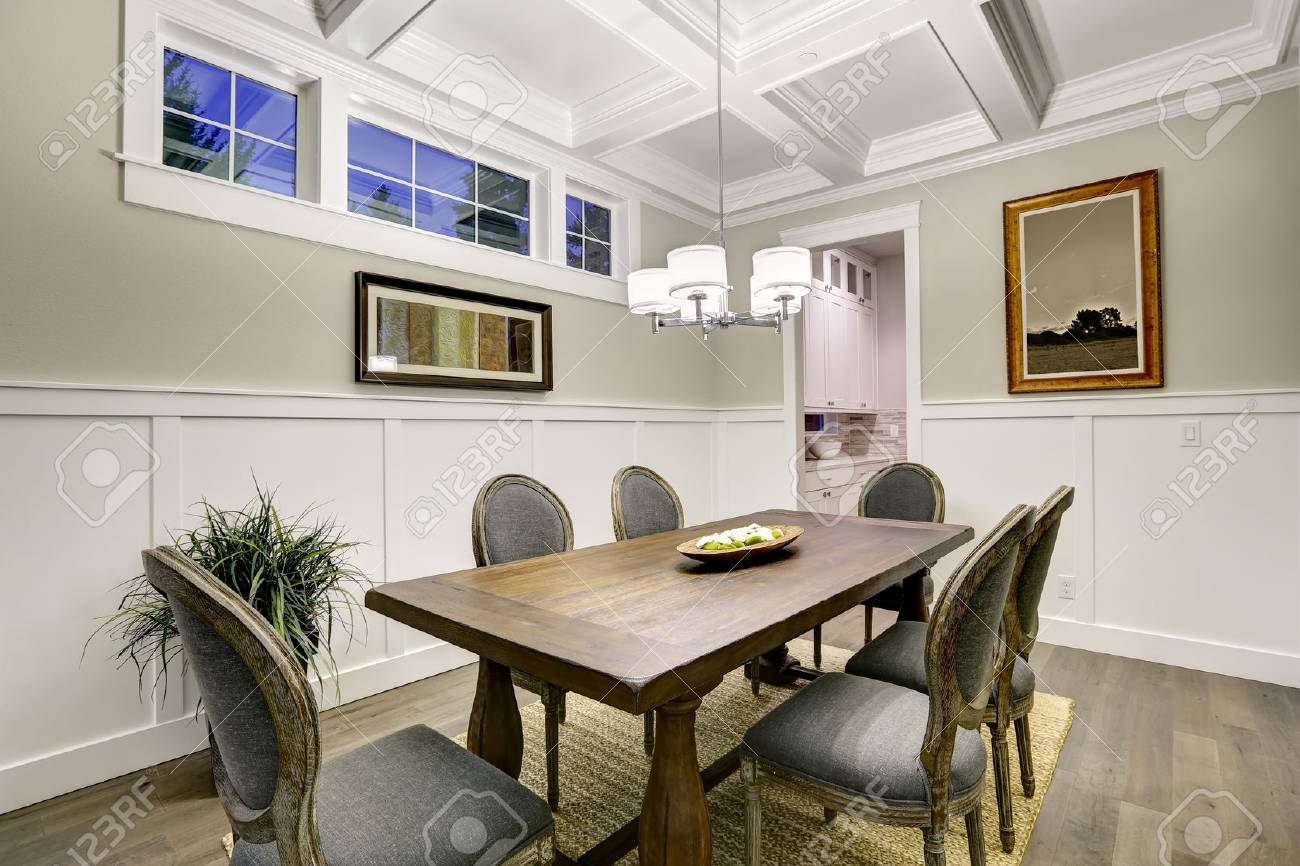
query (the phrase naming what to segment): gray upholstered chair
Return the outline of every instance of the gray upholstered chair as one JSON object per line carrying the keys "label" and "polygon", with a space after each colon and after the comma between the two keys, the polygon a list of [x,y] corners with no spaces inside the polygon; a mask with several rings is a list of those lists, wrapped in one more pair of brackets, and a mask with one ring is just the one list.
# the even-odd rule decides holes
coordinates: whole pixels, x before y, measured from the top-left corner
{"label": "gray upholstered chair", "polygon": [[751,728],[741,746],[741,770],[745,788],[747,866],[760,866],[761,784],[773,782],[790,787],[822,804],[830,821],[840,812],[879,823],[922,829],[926,866],[944,866],[948,818],[964,816],[972,866],[983,866],[985,854],[980,812],[987,756],[979,730],[993,685],[993,675],[1001,644],[997,627],[1010,589],[1021,543],[1032,527],[1033,509],[1025,504],[1014,508],[968,557],[943,590],[926,632],[925,665],[929,696],[895,684],[839,673],[826,674],[804,687]]}
{"label": "gray upholstered chair", "polygon": [[[566,507],[552,490],[531,477],[518,474],[504,474],[491,479],[480,489],[473,508],[472,523],[472,547],[477,566],[483,567],[572,550],[574,542],[572,522]],[[566,699],[565,690],[523,672],[513,670],[512,675],[516,685],[540,696],[545,709],[545,741],[547,768],[547,802],[553,810],[559,807],[559,725],[564,722]]]}
{"label": "gray upholstered chair", "polygon": [[[859,497],[857,515],[861,517],[929,522],[942,522],[945,514],[945,497],[943,485],[936,473],[924,465],[908,462],[901,462],[888,467],[869,479]],[[864,643],[872,641],[873,610],[877,608],[898,612],[901,619],[925,622],[929,616],[927,608],[905,609],[908,596],[904,588],[918,582],[922,585],[924,597],[927,606],[933,601],[934,587],[929,568],[924,568],[883,590],[864,602]],[[814,667],[821,668],[821,626],[814,628]]]}
{"label": "gray upholstered chair", "polygon": [[[611,492],[611,503],[615,540],[621,541],[683,528],[684,514],[680,499],[670,484],[659,474],[645,467],[633,465],[622,468],[614,475]],[[654,713],[648,712],[643,715],[645,753],[649,756],[654,752]]]}
{"label": "gray upholstered chair", "polygon": [[[1002,848],[1009,853],[1014,848],[1015,836],[1012,812],[1007,734],[1009,726],[1014,723],[1024,794],[1032,798],[1035,787],[1028,716],[1033,706],[1036,678],[1027,658],[1037,636],[1039,606],[1062,517],[1073,501],[1074,488],[1061,485],[1035,512],[1034,525],[1023,546],[1007,602],[1000,618],[1007,652],[999,662],[995,686],[983,716],[991,731]],[[880,680],[923,692],[928,688],[925,665],[926,626],[913,622],[897,622],[852,657],[844,669],[850,674]]]}
{"label": "gray upholstered chair", "polygon": [[[553,817],[542,800],[518,782],[423,724],[406,728],[322,765],[317,707],[302,666],[264,618],[210,573],[170,546],[143,552],[144,567],[150,583],[168,597],[190,668],[194,671],[211,730],[210,739],[215,783],[234,833],[233,866],[317,866],[378,862],[400,866],[553,863]],[[483,844],[471,852],[454,824],[469,816],[486,829]]]}

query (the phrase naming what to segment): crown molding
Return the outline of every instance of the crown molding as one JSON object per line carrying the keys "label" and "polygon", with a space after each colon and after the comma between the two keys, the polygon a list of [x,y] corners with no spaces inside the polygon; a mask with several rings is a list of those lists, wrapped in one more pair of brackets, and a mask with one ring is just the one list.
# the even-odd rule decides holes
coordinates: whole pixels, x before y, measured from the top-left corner
{"label": "crown molding", "polygon": [[656,66],[574,106],[571,110],[571,138],[576,147],[594,140],[607,133],[626,116],[642,114],[656,109],[661,103],[683,99],[698,93],[698,89],[666,67]]}
{"label": "crown molding", "polygon": [[[820,123],[812,119],[811,111],[814,105],[826,98],[803,77],[775,88],[763,96],[782,107],[808,130],[824,129]],[[846,119],[831,130],[824,130],[826,139],[846,153],[857,166],[866,164],[873,142],[858,126]]]}
{"label": "crown molding", "polygon": [[878,138],[872,142],[865,165],[865,174],[869,176],[951,155],[996,142],[998,137],[982,113],[976,110],[904,131],[894,135]]}
{"label": "crown molding", "polygon": [[1033,117],[1040,122],[1055,84],[1040,41],[1023,0],[986,0],[980,8],[1021,92],[1022,98]]}
{"label": "crown molding", "polygon": [[[1188,60],[1200,54],[1213,59],[1226,58],[1247,74],[1270,68],[1284,61],[1291,34],[1287,22],[1293,23],[1300,0],[1256,0],[1251,24],[1055,85],[1041,113],[1043,128],[1055,127],[1154,99],[1184,70]],[[1218,80],[1228,80],[1237,73],[1225,64],[1225,75]]]}
{"label": "crown molding", "polygon": [[886,233],[919,227],[920,211],[920,202],[908,202],[891,207],[785,230],[780,233],[781,244],[814,248],[834,244],[850,244],[856,240]]}
{"label": "crown molding", "polygon": [[[729,216],[729,224],[744,225],[804,211],[933,179],[1145,126],[1157,124],[1160,120],[1160,107],[1154,104],[1145,104],[1072,126],[1043,133],[1035,137],[944,159],[917,169],[901,169],[861,183],[843,186],[804,197],[797,201],[779,202],[743,210]],[[1264,94],[1300,86],[1300,70],[1294,62],[1255,76],[1252,83]],[[1221,90],[1225,103],[1253,98],[1255,91],[1246,82],[1234,82]],[[1181,100],[1167,107],[1166,118],[1186,115],[1186,108]]]}

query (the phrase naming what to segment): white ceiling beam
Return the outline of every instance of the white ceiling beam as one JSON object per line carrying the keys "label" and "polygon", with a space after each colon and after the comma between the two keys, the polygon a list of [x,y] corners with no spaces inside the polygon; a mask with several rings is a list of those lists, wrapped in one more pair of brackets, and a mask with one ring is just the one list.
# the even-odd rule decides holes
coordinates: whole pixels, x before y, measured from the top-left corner
{"label": "white ceiling beam", "polygon": [[373,59],[386,47],[400,37],[435,0],[341,0],[324,18],[321,26],[327,41],[342,45],[368,59]]}

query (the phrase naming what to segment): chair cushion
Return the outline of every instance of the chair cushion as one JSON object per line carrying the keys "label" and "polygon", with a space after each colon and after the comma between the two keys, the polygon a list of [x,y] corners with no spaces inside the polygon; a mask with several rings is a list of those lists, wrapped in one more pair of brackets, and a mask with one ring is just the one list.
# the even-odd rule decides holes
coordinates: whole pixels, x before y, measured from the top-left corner
{"label": "chair cushion", "polygon": [[[330,866],[428,866],[464,866],[499,863],[554,826],[547,805],[529,789],[428,727],[419,724],[383,738],[324,764],[318,777],[316,815],[323,852]],[[231,866],[279,866],[275,843],[256,845],[240,840],[234,847]]]}
{"label": "chair cushion", "polygon": [[[902,581],[890,586],[868,599],[864,603],[874,608],[895,611],[901,611],[904,599]],[[934,597],[934,584],[932,576],[926,571],[923,579],[924,597],[927,605],[932,604]]]}
{"label": "chair cushion", "polygon": [[[845,665],[845,672],[857,676],[886,682],[923,693],[928,693],[924,658],[927,624],[903,621],[895,623],[857,652]],[[1012,674],[1012,702],[1022,700],[1034,691],[1036,683],[1032,668],[1022,658],[1016,657]],[[990,693],[989,706],[995,705],[995,696]]]}
{"label": "chair cushion", "polygon": [[620,496],[623,525],[628,539],[674,530],[681,527],[676,505],[671,495],[653,478],[638,472],[631,472],[621,482]]}
{"label": "chair cushion", "polygon": [[[759,721],[747,734],[743,744],[768,764],[853,795],[867,794],[888,804],[921,805],[927,804],[929,784],[919,759],[930,710],[928,698],[910,689],[840,673],[831,673],[816,679]],[[962,795],[982,783],[986,759],[983,742],[978,732],[957,728],[950,787],[952,796]]]}
{"label": "chair cushion", "polygon": [[490,494],[484,506],[483,523],[485,550],[489,565],[506,563],[568,550],[570,546],[566,529],[567,521],[557,504],[539,490],[521,481],[502,482]]}

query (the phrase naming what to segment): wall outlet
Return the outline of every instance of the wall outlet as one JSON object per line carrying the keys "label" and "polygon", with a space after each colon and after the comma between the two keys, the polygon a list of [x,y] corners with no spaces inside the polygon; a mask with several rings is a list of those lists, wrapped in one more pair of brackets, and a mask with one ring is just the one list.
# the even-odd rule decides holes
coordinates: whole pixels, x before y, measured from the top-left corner
{"label": "wall outlet", "polygon": [[1181,422],[1180,433],[1180,444],[1184,447],[1200,447],[1201,443],[1201,422],[1198,420],[1185,420]]}
{"label": "wall outlet", "polygon": [[896,424],[889,424],[889,434],[891,438],[897,438],[899,434],[899,426]]}
{"label": "wall outlet", "polygon": [[1061,575],[1060,582],[1059,594],[1061,598],[1071,600],[1075,599],[1076,589],[1075,577],[1067,575]]}

